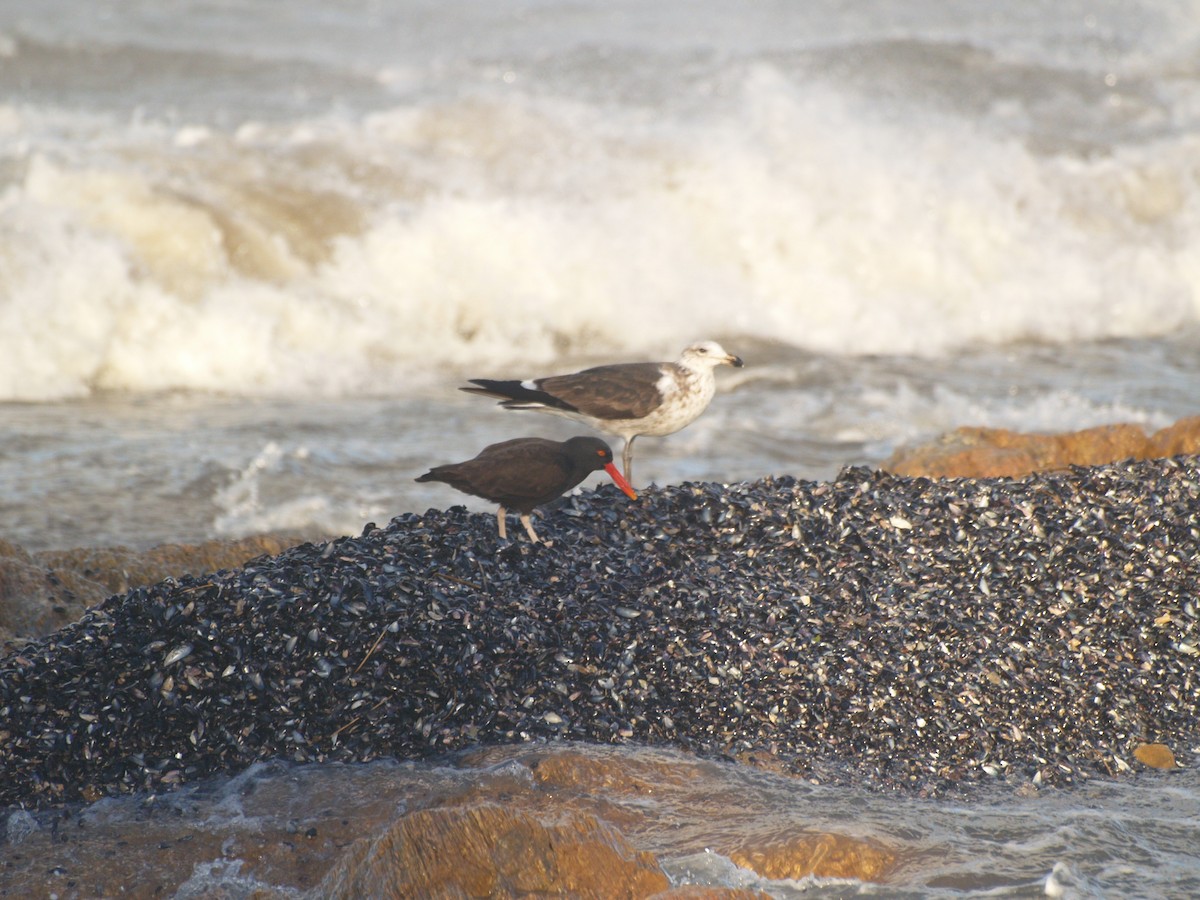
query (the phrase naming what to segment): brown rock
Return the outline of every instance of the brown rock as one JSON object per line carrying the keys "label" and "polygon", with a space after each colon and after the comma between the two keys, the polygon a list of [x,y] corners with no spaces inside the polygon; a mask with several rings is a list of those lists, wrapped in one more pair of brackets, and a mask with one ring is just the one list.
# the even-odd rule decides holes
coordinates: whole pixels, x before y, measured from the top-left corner
{"label": "brown rock", "polygon": [[[766,900],[755,890],[693,885],[670,887],[652,857],[688,855],[709,846],[723,853],[731,834],[752,835],[759,818],[752,806],[742,809],[743,783],[737,769],[677,757],[676,777],[657,786],[649,803],[642,790],[653,773],[673,769],[661,755],[645,748],[561,750],[562,765],[547,764],[544,773],[584,772],[579,791],[537,775],[536,768],[561,752],[509,747],[476,751],[462,778],[443,779],[418,768],[335,765],[265,774],[253,791],[238,790],[237,813],[231,817],[221,790],[195,799],[194,814],[172,818],[167,828],[161,815],[148,815],[142,798],[122,798],[99,815],[85,807],[66,841],[59,829],[43,826],[7,844],[0,889],[4,896],[115,896],[143,898],[193,894],[197,885],[187,883],[200,868],[230,862],[239,881],[263,885],[256,897],[326,897],[337,886],[343,896],[395,896],[409,885],[417,896],[471,896],[467,888],[494,882],[497,896],[509,896],[531,885],[520,876],[535,866],[541,874],[532,887],[551,883],[554,896],[649,896],[661,900]],[[803,867],[783,865],[799,856],[801,841],[773,842],[745,836],[741,845],[762,849],[763,870],[803,874]],[[479,878],[467,886],[458,881],[413,887],[405,873],[415,855],[423,869]],[[426,810],[400,823],[397,809]],[[224,888],[213,886],[203,896],[222,897]],[[558,866],[557,883],[545,874],[549,865]],[[805,833],[802,840],[814,846],[818,835]],[[391,878],[397,886],[374,890]],[[845,872],[828,864],[820,872]],[[756,854],[743,850],[743,865]],[[848,837],[829,839],[848,847]]]}
{"label": "brown rock", "polygon": [[1161,769],[1176,769],[1176,761],[1172,751],[1166,745],[1159,743],[1145,743],[1137,746],[1134,750],[1134,756],[1146,766]]}
{"label": "brown rock", "polygon": [[0,642],[39,637],[78,619],[87,609],[108,597],[173,576],[205,573],[238,566],[260,555],[278,553],[304,539],[297,535],[259,535],[238,540],[213,540],[194,545],[168,544],[141,551],[126,547],[28,552],[13,543],[0,541]]}
{"label": "brown rock", "polygon": [[801,834],[783,843],[756,845],[750,848],[736,848],[728,854],[735,863],[770,879],[801,879],[809,876],[877,881],[882,880],[897,861],[893,851],[869,841],[836,834]]}
{"label": "brown rock", "polygon": [[1182,419],[1152,435],[1149,440],[1150,446],[1150,455],[1156,457],[1166,457],[1186,454],[1191,455],[1200,453],[1200,415]]}
{"label": "brown rock", "polygon": [[645,795],[654,793],[666,785],[681,785],[696,774],[690,767],[674,761],[671,765],[638,761],[601,759],[568,748],[556,749],[551,752],[538,752],[527,755],[526,759],[536,783],[555,790],[568,790],[590,794],[627,795]]}
{"label": "brown rock", "polygon": [[83,608],[74,597],[72,587],[50,572],[19,546],[0,540],[0,641],[10,640],[15,637],[34,637],[49,633],[78,617]]}
{"label": "brown rock", "polygon": [[211,540],[196,544],[165,544],[141,551],[123,547],[40,552],[33,555],[51,571],[76,572],[101,587],[105,597],[124,592],[134,587],[153,584],[168,577],[216,571],[241,565],[257,556],[277,554],[299,542],[299,535],[255,535],[237,540]]}
{"label": "brown rock", "polygon": [[648,900],[770,900],[770,895],[762,892],[744,888],[717,887],[694,885],[683,885],[651,896]]}
{"label": "brown rock", "polygon": [[406,815],[378,839],[356,841],[321,884],[316,894],[334,898],[401,898],[425,896],[468,897],[515,897],[541,894],[577,897],[644,897],[666,890],[670,883],[652,855],[632,848],[620,833],[590,815],[561,811],[543,820],[528,811],[487,803],[461,807],[445,807],[422,810]]}
{"label": "brown rock", "polygon": [[1200,417],[1190,417],[1148,437],[1140,426],[1129,424],[1106,425],[1063,434],[1032,434],[992,428],[964,427],[944,435],[931,444],[897,450],[881,467],[899,475],[939,478],[1020,477],[1034,472],[1065,468],[1072,465],[1093,466],[1130,458],[1147,458],[1200,452]]}
{"label": "brown rock", "polygon": [[1149,445],[1143,428],[1130,424],[1113,424],[1052,436],[1053,446],[1046,468],[1058,468],[1070,465],[1094,466],[1131,458],[1146,458],[1149,454]]}
{"label": "brown rock", "polygon": [[932,443],[911,447],[899,448],[881,465],[883,469],[903,476],[939,478],[1015,476],[1032,470],[1035,464],[1032,454],[1026,449],[1012,446],[1016,433],[997,429],[969,428],[964,427],[939,437]]}

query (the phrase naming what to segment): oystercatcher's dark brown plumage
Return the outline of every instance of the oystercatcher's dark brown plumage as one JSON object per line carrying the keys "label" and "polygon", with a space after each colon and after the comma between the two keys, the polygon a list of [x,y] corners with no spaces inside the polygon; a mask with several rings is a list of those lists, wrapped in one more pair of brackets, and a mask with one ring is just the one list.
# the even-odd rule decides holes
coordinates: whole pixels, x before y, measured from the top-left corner
{"label": "oystercatcher's dark brown plumage", "polygon": [[637,500],[637,494],[616,469],[610,447],[601,439],[590,437],[574,437],[564,442],[532,437],[514,439],[488,446],[471,460],[436,467],[414,480],[419,482],[440,481],[458,490],[499,504],[497,515],[499,537],[506,538],[505,509],[514,509],[520,513],[520,519],[533,543],[540,543],[529,517],[533,509],[556,499],[581,482],[594,471],[604,470],[629,497]]}
{"label": "oystercatcher's dark brown plumage", "polygon": [[692,423],[707,407],[715,394],[714,368],[719,365],[743,366],[742,360],[712,341],[701,341],[686,348],[676,362],[615,364],[596,367],[575,373],[521,381],[509,380],[469,379],[475,387],[462,387],[463,391],[500,399],[506,409],[541,411],[578,420],[598,430],[624,438],[623,465],[625,478],[632,483],[632,445],[639,435],[661,436],[671,434]]}

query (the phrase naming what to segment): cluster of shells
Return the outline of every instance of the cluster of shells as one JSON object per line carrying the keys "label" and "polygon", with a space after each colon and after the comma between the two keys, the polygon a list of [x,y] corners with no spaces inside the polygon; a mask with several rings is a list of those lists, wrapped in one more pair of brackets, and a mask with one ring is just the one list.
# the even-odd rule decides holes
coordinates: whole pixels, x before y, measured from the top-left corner
{"label": "cluster of shells", "polygon": [[112,598],[72,626],[0,659],[0,805],[36,806],[134,791],[155,791],[269,758],[309,761],[432,756],[478,744],[550,739],[673,745],[705,754],[768,758],[808,778],[933,794],[980,781],[1059,784],[1129,770],[1139,743],[1164,742],[1188,765],[1199,742],[1200,630],[1198,626],[1200,467],[1194,458],[1120,464],[1009,480],[931,482],[853,468],[827,484],[779,478],[734,485],[694,484],[649,489],[633,504],[611,486],[563,500],[539,525],[550,546],[498,541],[493,516],[455,509],[405,517],[326,544],[307,544],[231,571],[167,581]]}

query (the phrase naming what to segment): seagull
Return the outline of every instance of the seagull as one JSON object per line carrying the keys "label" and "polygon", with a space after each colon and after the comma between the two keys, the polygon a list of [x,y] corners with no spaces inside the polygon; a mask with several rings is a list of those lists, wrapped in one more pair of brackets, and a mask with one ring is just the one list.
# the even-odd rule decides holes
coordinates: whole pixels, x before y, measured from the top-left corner
{"label": "seagull", "polygon": [[508,409],[540,411],[570,418],[624,439],[623,464],[625,479],[632,483],[632,447],[637,435],[663,436],[677,432],[695,420],[707,407],[715,394],[714,368],[719,365],[743,366],[742,358],[728,353],[715,341],[701,341],[686,347],[676,362],[611,364],[590,368],[579,372],[520,381],[512,380],[468,379],[473,386],[459,390],[500,399],[500,405]]}
{"label": "seagull", "polygon": [[518,438],[487,446],[473,459],[458,463],[439,466],[416,478],[417,482],[441,481],[458,490],[499,504],[497,516],[499,538],[506,539],[505,509],[512,508],[520,513],[520,519],[533,543],[540,542],[532,526],[530,515],[533,509],[554,500],[581,482],[594,471],[604,470],[631,499],[637,500],[637,494],[616,469],[610,447],[598,438],[583,436],[560,442],[534,437]]}

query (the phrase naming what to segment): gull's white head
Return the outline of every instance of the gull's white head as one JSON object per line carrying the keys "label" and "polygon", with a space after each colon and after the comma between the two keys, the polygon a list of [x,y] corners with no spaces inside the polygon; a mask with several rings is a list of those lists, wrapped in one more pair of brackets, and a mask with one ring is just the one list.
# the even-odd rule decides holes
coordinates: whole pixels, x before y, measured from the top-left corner
{"label": "gull's white head", "polygon": [[714,341],[698,341],[685,348],[680,357],[678,363],[686,368],[695,370],[712,369],[719,365],[731,365],[735,367],[743,367],[743,360],[736,355],[730,354],[718,343]]}

